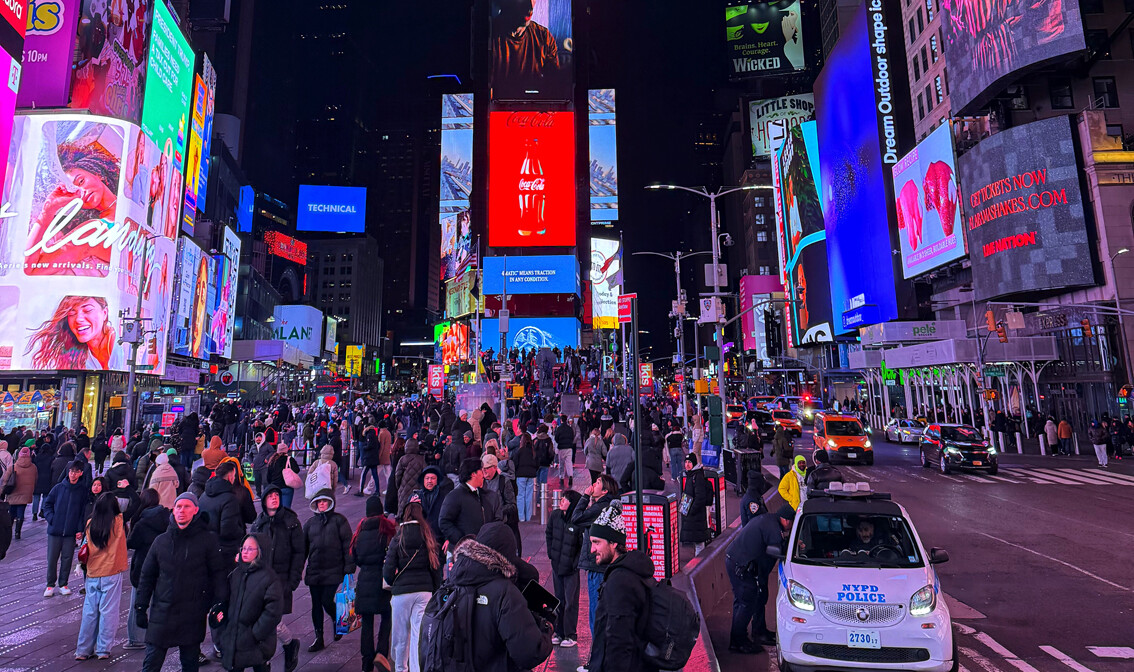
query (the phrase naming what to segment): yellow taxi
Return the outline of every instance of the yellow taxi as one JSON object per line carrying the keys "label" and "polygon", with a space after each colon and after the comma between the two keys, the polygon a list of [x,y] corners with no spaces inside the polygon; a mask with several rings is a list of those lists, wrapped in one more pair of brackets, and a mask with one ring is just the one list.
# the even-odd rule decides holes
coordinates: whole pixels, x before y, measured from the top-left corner
{"label": "yellow taxi", "polygon": [[866,431],[857,417],[835,413],[822,412],[815,415],[813,439],[816,448],[825,450],[833,463],[837,460],[852,462],[858,462],[868,465],[874,464],[874,456],[872,444]]}

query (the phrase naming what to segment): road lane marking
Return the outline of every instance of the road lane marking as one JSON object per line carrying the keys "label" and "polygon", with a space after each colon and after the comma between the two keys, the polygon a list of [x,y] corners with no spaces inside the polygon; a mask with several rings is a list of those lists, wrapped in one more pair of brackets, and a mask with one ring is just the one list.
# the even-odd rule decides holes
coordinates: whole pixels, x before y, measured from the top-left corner
{"label": "road lane marking", "polygon": [[842,467],[861,481],[868,481],[872,480],[866,475],[853,468],[847,467]]}
{"label": "road lane marking", "polygon": [[1022,484],[1022,481],[1015,480],[1006,476],[986,474],[985,477],[999,482],[1005,482],[1015,484]]}
{"label": "road lane marking", "polygon": [[1055,476],[1037,473],[1035,470],[1019,469],[1013,469],[1011,470],[1014,475],[1018,475],[1039,484],[1081,485],[1081,483],[1063,478],[1060,476]]}
{"label": "road lane marking", "polygon": [[1087,649],[1096,656],[1102,658],[1134,659],[1134,648],[1128,647],[1110,647],[1088,646]]}
{"label": "road lane marking", "polygon": [[1038,647],[1043,651],[1077,672],[1094,672],[1093,670],[1079,663],[1066,654],[1051,646],[1044,645]]}
{"label": "road lane marking", "polygon": [[1051,556],[1020,545],[983,532],[978,532],[978,534],[1005,544],[1036,555],[1065,566],[1078,572],[1126,592],[1132,592],[1132,588],[1115,583],[1081,568]]}
{"label": "road lane marking", "polygon": [[1109,471],[1098,470],[1098,471],[1089,472],[1096,477],[1096,478],[1117,484],[1126,485],[1134,485],[1134,478],[1125,474]]}
{"label": "road lane marking", "polygon": [[1033,666],[1022,660],[986,633],[980,632],[975,635],[975,639],[983,643],[1005,659],[1008,663],[1022,672],[1039,672]]}
{"label": "road lane marking", "polygon": [[994,665],[986,658],[973,649],[958,646],[958,652],[972,661],[986,672],[1002,672],[999,668]]}
{"label": "road lane marking", "polygon": [[[951,614],[954,619],[965,619],[969,620],[982,619],[986,619],[985,615],[974,608],[962,602],[953,596],[947,593],[943,593],[945,601],[949,608]],[[972,634],[976,631],[959,623],[954,623],[960,628],[964,634]],[[970,632],[963,632],[967,629]]]}
{"label": "road lane marking", "polygon": [[1072,470],[1061,470],[1037,469],[1037,471],[1043,474],[1052,474],[1084,484],[1091,485],[1097,485],[1099,481],[1089,474],[1076,472]]}

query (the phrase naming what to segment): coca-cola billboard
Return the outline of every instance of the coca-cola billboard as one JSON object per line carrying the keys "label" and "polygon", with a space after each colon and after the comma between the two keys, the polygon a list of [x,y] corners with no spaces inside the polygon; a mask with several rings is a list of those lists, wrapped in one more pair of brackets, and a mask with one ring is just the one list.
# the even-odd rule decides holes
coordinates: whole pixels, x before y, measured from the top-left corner
{"label": "coca-cola billboard", "polygon": [[575,151],[574,112],[490,112],[489,191],[489,245],[493,247],[572,246],[576,244]]}
{"label": "coca-cola billboard", "polygon": [[11,169],[2,204],[0,223],[0,313],[9,317],[0,321],[0,370],[126,370],[130,346],[117,341],[124,331],[120,311],[134,312],[140,291],[145,331],[138,362],[154,375],[164,373],[176,248],[155,215],[151,190],[155,171],[159,170],[157,147],[132,123],[91,115],[61,114],[16,117],[8,163]]}

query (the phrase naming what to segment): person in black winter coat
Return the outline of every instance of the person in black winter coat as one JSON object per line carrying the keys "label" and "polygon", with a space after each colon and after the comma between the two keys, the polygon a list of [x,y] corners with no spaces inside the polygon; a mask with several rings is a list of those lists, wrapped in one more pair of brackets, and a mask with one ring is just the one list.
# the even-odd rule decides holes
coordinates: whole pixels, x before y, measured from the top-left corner
{"label": "person in black winter coat", "polygon": [[680,543],[703,544],[711,539],[706,512],[712,498],[711,487],[696,454],[691,452],[685,457],[685,477],[679,508],[681,515],[681,526]]}
{"label": "person in black winter coat", "polygon": [[439,517],[440,531],[449,552],[465,536],[476,535],[485,523],[503,520],[503,509],[500,497],[495,493],[484,489],[484,475],[481,461],[476,459],[467,459],[462,464],[460,470],[461,484],[445,497]]}
{"label": "person in black winter coat", "polygon": [[137,513],[131,520],[127,542],[127,548],[134,551],[130,564],[130,582],[135,589],[132,594],[133,600],[127,625],[127,642],[124,649],[144,649],[145,630],[139,627],[136,622],[137,591],[140,581],[142,567],[149,551],[156,538],[168,529],[171,511],[160,505],[157,491],[148,487],[140,495]]}
{"label": "person in black winter coat", "polygon": [[567,490],[560,499],[557,510],[551,512],[545,532],[547,554],[550,559],[555,596],[560,602],[560,608],[555,627],[554,644],[570,648],[576,645],[579,607],[580,582],[579,563],[583,540],[583,529],[571,523],[571,516],[581,499],[581,495],[575,491]]}
{"label": "person in black winter coat", "polygon": [[514,581],[519,589],[523,590],[529,582],[540,583],[539,571],[532,565],[521,558],[519,554],[515,538],[508,526],[501,522],[489,522],[484,525],[475,537],[478,542],[493,549],[505,557],[516,569]]}
{"label": "person in black winter coat", "polygon": [[620,510],[612,508],[604,512],[591,526],[591,549],[603,571],[603,581],[596,610],[594,632],[588,672],[651,672],[657,669],[644,661],[641,656],[647,646],[643,636],[642,621],[650,606],[650,597],[646,583],[654,575],[654,566],[650,557],[643,552],[636,550],[627,552],[625,545],[626,538]]}
{"label": "person in black winter coat", "polygon": [[[280,579],[283,602],[283,614],[291,614],[293,609],[293,595],[301,583],[305,559],[305,542],[303,530],[297,514],[289,508],[283,507],[280,490],[269,485],[261,499],[262,511],[251,526],[250,533],[256,535],[262,542],[261,551],[267,555],[269,565]],[[284,652],[285,672],[294,670],[298,661],[299,642],[282,622],[277,628],[277,635]]]}
{"label": "person in black winter coat", "polygon": [[209,530],[191,493],[183,493],[175,502],[168,530],[157,537],[151,546],[142,568],[135,605],[135,618],[138,626],[146,629],[146,654],[142,672],[159,672],[169,648],[178,647],[183,669],[196,669],[201,645],[205,638],[206,616],[213,605],[229,598],[227,577],[219,551],[219,542],[215,534]]}
{"label": "person in black winter coat", "polygon": [[[550,624],[537,617],[529,610],[525,599],[514,581],[516,570],[511,562],[495,550],[474,540],[466,540],[455,549],[453,567],[448,580],[465,599],[474,602],[468,607],[472,610],[470,642],[473,668],[479,672],[510,672],[535,669],[548,658],[552,650]],[[434,613],[439,605],[440,590],[426,607],[426,613]]]}
{"label": "person in black winter coat", "polygon": [[[643,482],[642,486],[643,490],[664,490],[665,485],[663,480],[660,462],[654,459],[655,455],[649,454],[654,450],[643,447],[643,467],[642,474]],[[621,493],[626,493],[636,489],[637,477],[636,463],[632,462],[623,473],[623,478],[619,485]],[[661,454],[657,452],[656,457],[660,460]]]}
{"label": "person in black winter coat", "polygon": [[215,631],[218,637],[216,644],[221,653],[221,664],[226,671],[237,672],[250,668],[255,672],[268,672],[268,661],[274,656],[277,639],[276,630],[283,617],[283,590],[279,578],[269,565],[265,552],[270,542],[249,534],[241,543],[240,561],[228,577],[229,597],[227,608],[222,608],[218,614],[219,625]]}
{"label": "person in black winter coat", "polygon": [[128,455],[122,451],[117,451],[112,458],[112,465],[105,475],[112,488],[117,488],[120,481],[128,481],[128,487],[137,491],[136,473],[134,468],[130,463]]}
{"label": "person in black winter coat", "polygon": [[[350,545],[351,556],[358,569],[356,588],[355,610],[361,617],[361,648],[363,672],[372,672],[376,653],[390,657],[391,617],[391,592],[383,588],[383,570],[390,542],[397,530],[395,523],[385,516],[380,497],[374,494],[366,500],[366,517],[360,521]],[[374,618],[377,614],[381,619],[378,635],[377,646],[375,645]]]}
{"label": "person in black winter coat", "polygon": [[[335,594],[346,575],[354,573],[355,565],[350,552],[352,534],[347,518],[334,511],[335,501],[333,489],[319,490],[311,502],[311,510],[315,513],[303,526],[307,558],[307,567],[304,580],[311,592],[311,613],[315,637],[307,651],[314,653],[324,648],[323,623],[323,613],[329,614],[333,623],[336,617]],[[336,633],[333,640],[338,641],[342,637]]]}
{"label": "person in black winter coat", "polygon": [[437,466],[428,466],[423,470],[419,480],[421,488],[413,493],[419,498],[428,523],[434,535],[441,542],[445,541],[441,534],[440,522],[440,514],[444,501],[454,488],[453,482],[445,476]]}
{"label": "person in black winter coat", "polygon": [[805,477],[806,487],[824,491],[830,482],[843,482],[844,478],[840,470],[829,463],[829,456],[826,450],[818,449],[813,452],[813,465],[807,469]]}
{"label": "person in black winter coat", "polygon": [[190,484],[187,491],[192,493],[200,499],[205,496],[205,489],[208,482],[212,477],[212,471],[203,466],[193,471]]}
{"label": "person in black winter coat", "polygon": [[50,475],[50,482],[52,486],[59,483],[65,478],[68,467],[75,459],[75,444],[69,441],[61,444],[58,449],[56,456],[51,462],[49,471]]}
{"label": "person in black winter coat", "polygon": [[75,460],[65,471],[65,480],[53,486],[44,503],[44,514],[48,523],[47,566],[47,585],[44,596],[51,597],[55,592],[56,580],[63,595],[70,595],[68,583],[75,551],[77,538],[83,532],[89,508],[89,486],[82,476],[87,465]]}
{"label": "person in black winter coat", "polygon": [[53,472],[52,467],[53,463],[56,459],[54,442],[45,442],[41,447],[37,448],[33,458],[33,462],[37,469],[37,476],[32,505],[33,521],[39,518],[42,510],[42,500],[48,494],[55,483],[52,479]]}
{"label": "person in black winter coat", "polygon": [[383,578],[390,587],[391,601],[392,642],[391,647],[394,669],[399,670],[408,669],[411,655],[415,661],[418,656],[421,619],[427,602],[442,582],[442,561],[440,545],[427,522],[419,499],[415,493],[402,512],[402,522],[388,549],[383,569]]}
{"label": "person in black winter coat", "polygon": [[219,549],[226,567],[230,570],[236,565],[236,557],[246,533],[240,502],[233,489],[236,477],[235,466],[231,462],[220,464],[215,475],[206,482],[205,495],[198,501],[202,511],[208,514],[208,525],[210,530],[217,534],[219,542]]}
{"label": "person in black winter coat", "polygon": [[748,486],[740,504],[741,526],[745,525],[754,517],[767,512],[767,508],[763,496],[771,486],[760,469],[750,469],[748,473]]}

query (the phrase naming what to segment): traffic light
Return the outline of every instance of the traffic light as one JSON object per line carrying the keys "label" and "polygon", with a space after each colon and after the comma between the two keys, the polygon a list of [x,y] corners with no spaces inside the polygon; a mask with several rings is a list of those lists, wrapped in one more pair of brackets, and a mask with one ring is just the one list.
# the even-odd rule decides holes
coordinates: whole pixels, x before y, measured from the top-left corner
{"label": "traffic light", "polygon": [[1094,338],[1093,328],[1089,319],[1085,318],[1080,321],[1082,327],[1084,338]]}
{"label": "traffic light", "polygon": [[709,414],[709,437],[711,445],[719,446],[723,446],[724,432],[723,408],[719,396],[711,396],[707,398]]}
{"label": "traffic light", "polygon": [[986,312],[986,320],[987,328],[989,332],[997,331],[996,321],[995,318],[994,313],[991,309]]}
{"label": "traffic light", "polygon": [[997,334],[998,338],[1001,343],[1005,343],[1008,342],[1008,337],[1005,326],[1001,323],[1002,324],[997,325],[995,330]]}

